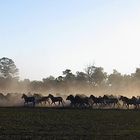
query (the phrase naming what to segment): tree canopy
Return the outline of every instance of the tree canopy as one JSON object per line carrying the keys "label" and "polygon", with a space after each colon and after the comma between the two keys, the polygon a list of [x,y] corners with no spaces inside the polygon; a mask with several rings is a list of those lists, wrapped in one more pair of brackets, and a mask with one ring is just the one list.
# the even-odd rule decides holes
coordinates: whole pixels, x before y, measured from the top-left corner
{"label": "tree canopy", "polygon": [[4,57],[0,59],[0,73],[1,77],[8,78],[18,78],[18,76],[19,72],[18,74],[19,71],[16,67],[16,66],[13,60],[5,57]]}
{"label": "tree canopy", "polygon": [[27,79],[22,80],[24,81],[18,80],[19,75],[19,71],[15,64],[13,60],[5,57],[4,57],[0,59],[0,90],[15,90],[15,89],[23,91],[33,91],[38,92],[42,91],[58,93],[63,93],[67,94],[69,93],[73,93],[73,94],[81,92],[84,94],[85,93],[89,93],[87,94],[106,92],[104,93],[119,94],[128,93],[133,94],[133,93],[137,94],[140,93],[140,68],[136,68],[135,72],[131,74],[122,74],[116,70],[114,69],[112,73],[108,74],[108,73],[104,71],[104,68],[93,65],[88,66],[82,71],[78,71],[75,73],[71,72],[73,71],[69,69],[62,71],[62,75],[57,76],[59,77],[50,76],[43,78],[42,81],[31,81]]}

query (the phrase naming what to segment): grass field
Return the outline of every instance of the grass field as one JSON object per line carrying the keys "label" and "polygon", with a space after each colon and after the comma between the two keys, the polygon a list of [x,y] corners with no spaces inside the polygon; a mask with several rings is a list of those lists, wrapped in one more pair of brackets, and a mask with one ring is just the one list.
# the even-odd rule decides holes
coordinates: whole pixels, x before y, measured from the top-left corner
{"label": "grass field", "polygon": [[69,139],[74,140],[87,140],[85,139],[94,140],[117,140],[115,139],[124,140],[140,140],[140,110],[103,110],[85,109],[81,110],[75,109],[62,109],[40,108],[34,108],[12,107],[7,108],[0,108],[0,139],[11,139],[15,140],[24,139],[31,140],[29,139],[40,140],[44,140],[48,139],[53,140],[59,139],[60,140],[65,140]]}

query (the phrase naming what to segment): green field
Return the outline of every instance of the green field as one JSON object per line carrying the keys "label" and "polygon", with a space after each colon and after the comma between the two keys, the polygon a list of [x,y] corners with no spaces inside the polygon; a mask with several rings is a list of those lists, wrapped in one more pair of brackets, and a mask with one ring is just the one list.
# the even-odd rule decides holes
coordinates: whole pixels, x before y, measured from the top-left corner
{"label": "green field", "polygon": [[85,139],[94,140],[112,140],[116,139],[131,140],[140,139],[140,110],[105,110],[83,109],[80,110],[76,109],[63,109],[39,108],[34,108],[12,107],[10,108],[0,108],[0,139],[14,139],[12,140],[21,139],[25,139],[29,140],[32,139],[36,140],[37,139],[44,140],[48,139],[53,140],[57,139],[61,140],[65,139],[65,140],[69,139],[74,140],[80,139],[81,140],[87,140]]}

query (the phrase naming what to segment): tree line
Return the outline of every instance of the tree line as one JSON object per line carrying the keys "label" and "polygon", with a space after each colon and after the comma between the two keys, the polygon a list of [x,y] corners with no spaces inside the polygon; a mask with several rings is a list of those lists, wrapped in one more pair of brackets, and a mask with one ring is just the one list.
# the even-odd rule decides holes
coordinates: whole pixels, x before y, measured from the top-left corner
{"label": "tree line", "polygon": [[86,67],[83,71],[78,71],[74,73],[69,69],[64,70],[61,75],[57,77],[51,76],[44,78],[40,81],[37,80],[31,81],[28,79],[20,80],[19,75],[19,70],[12,59],[5,57],[4,57],[0,59],[0,90],[3,91],[10,91],[14,92],[18,91],[25,92],[29,91],[38,92],[45,92],[57,94],[65,94],[67,95],[72,93],[75,94],[96,94],[100,95],[109,94],[121,95],[125,94],[130,95],[139,95],[140,91],[140,68],[136,68],[135,72],[130,74],[122,74],[116,70],[114,68],[113,73],[109,74],[105,72],[103,67],[98,67],[94,65],[90,65]]}

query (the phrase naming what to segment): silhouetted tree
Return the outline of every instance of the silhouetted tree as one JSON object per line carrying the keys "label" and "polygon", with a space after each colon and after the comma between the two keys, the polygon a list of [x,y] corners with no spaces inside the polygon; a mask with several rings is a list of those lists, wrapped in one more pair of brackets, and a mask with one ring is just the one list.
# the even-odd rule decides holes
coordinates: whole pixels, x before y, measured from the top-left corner
{"label": "silhouetted tree", "polygon": [[31,81],[30,85],[31,87],[30,86],[31,90],[36,91],[41,91],[43,88],[42,89],[43,83],[42,81]]}
{"label": "silhouetted tree", "polygon": [[87,73],[88,82],[92,83],[93,81],[93,75],[96,67],[93,65],[91,66],[87,66],[89,67],[85,68],[86,75]]}
{"label": "silhouetted tree", "polygon": [[44,83],[48,83],[48,82],[56,80],[54,79],[56,78],[52,76],[48,76],[50,77],[44,78],[42,79]]}
{"label": "silhouetted tree", "polygon": [[100,85],[101,83],[105,82],[107,75],[104,71],[102,67],[96,67],[94,72],[92,76],[94,84],[96,85]]}
{"label": "silhouetted tree", "polygon": [[114,68],[112,75],[111,73],[108,77],[108,81],[110,85],[111,83],[111,86],[119,86],[123,79],[123,76],[120,74],[122,73],[120,73],[116,70]]}
{"label": "silhouetted tree", "polygon": [[80,82],[86,82],[88,80],[87,75],[86,73],[82,72],[76,72],[76,80]]}
{"label": "silhouetted tree", "polygon": [[88,81],[94,85],[94,86],[99,85],[106,80],[107,75],[104,71],[102,67],[96,67],[93,65],[94,66],[89,66],[85,69],[88,79]]}
{"label": "silhouetted tree", "polygon": [[136,68],[135,74],[134,72],[132,75],[133,77],[138,80],[139,79],[140,81],[140,68]]}
{"label": "silhouetted tree", "polygon": [[59,82],[62,82],[64,79],[64,77],[60,76],[59,76],[55,79]]}
{"label": "silhouetted tree", "polygon": [[18,69],[17,69],[15,64],[13,60],[5,57],[4,57],[0,59],[0,73],[1,77],[8,78],[20,78],[18,77],[19,71]]}
{"label": "silhouetted tree", "polygon": [[133,88],[138,89],[139,89],[139,93],[140,91],[140,68],[136,68],[135,73],[132,73],[131,76],[131,83],[133,86]]}
{"label": "silhouetted tree", "polygon": [[64,71],[63,70],[63,75],[65,75],[64,80],[68,81],[66,80],[70,81],[71,79],[71,81],[74,80],[75,80],[75,76],[76,75],[72,74],[71,70],[67,69]]}
{"label": "silhouetted tree", "polygon": [[42,88],[45,90],[49,90],[53,88],[55,89],[57,82],[55,77],[52,76],[48,76],[50,77],[44,78],[41,80],[43,81],[42,85],[43,83]]}

